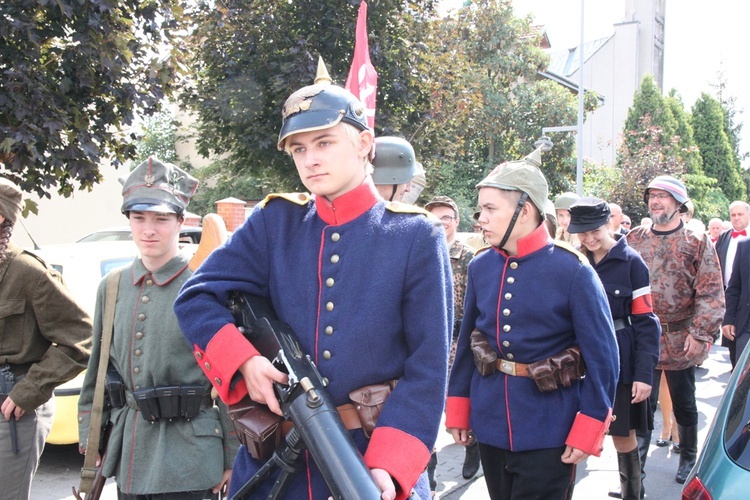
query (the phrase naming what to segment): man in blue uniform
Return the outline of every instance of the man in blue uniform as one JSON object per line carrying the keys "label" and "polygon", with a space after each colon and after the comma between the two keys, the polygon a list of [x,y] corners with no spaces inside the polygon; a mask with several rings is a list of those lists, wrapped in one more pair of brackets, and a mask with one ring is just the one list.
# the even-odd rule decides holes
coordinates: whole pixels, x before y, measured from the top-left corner
{"label": "man in blue uniform", "polygon": [[[222,247],[213,252],[184,287],[174,306],[180,323],[204,371],[226,403],[234,403],[245,395],[281,414],[271,382],[286,383],[286,375],[274,368],[238,330],[225,304],[234,290],[269,298],[280,319],[290,325],[304,351],[309,354],[328,383],[328,391],[336,406],[350,404],[349,393],[372,384],[396,381],[368,440],[362,429],[349,429],[385,499],[406,498],[414,488],[423,499],[429,496],[425,467],[437,436],[446,385],[448,339],[452,322],[452,287],[450,262],[442,230],[431,222],[424,210],[380,198],[371,179],[373,134],[367,124],[362,103],[345,90],[329,82],[305,87],[291,95],[284,105],[278,147],[292,156],[303,183],[311,193],[269,195]],[[327,499],[330,493],[314,461],[303,454],[303,469],[295,475],[287,493],[288,498]],[[234,467],[230,495],[245,483],[264,463],[251,457],[244,446],[239,452]],[[256,492],[266,496],[275,478],[273,474]],[[242,377],[240,383],[231,383],[236,374]]]}
{"label": "man in blue uniform", "polygon": [[[538,151],[522,160],[500,165],[478,184],[480,214],[478,218],[490,248],[478,252],[470,264],[462,326],[448,390],[446,425],[457,443],[467,445],[470,430],[477,438],[487,486],[492,499],[567,498],[572,494],[576,465],[591,455],[599,456],[610,419],[619,366],[617,347],[608,303],[601,283],[582,255],[552,240],[542,222],[548,185],[540,169]],[[585,378],[581,378],[583,370],[580,357],[585,361]]]}

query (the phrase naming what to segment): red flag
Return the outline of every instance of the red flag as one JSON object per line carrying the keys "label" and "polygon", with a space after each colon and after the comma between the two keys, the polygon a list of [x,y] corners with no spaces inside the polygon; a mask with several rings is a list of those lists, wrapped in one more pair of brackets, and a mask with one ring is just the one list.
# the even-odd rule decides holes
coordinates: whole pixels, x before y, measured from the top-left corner
{"label": "red flag", "polygon": [[361,100],[364,105],[369,126],[374,130],[375,113],[376,105],[377,73],[370,60],[368,39],[366,26],[367,10],[367,4],[362,0],[359,9],[356,30],[354,53],[352,65],[344,87]]}

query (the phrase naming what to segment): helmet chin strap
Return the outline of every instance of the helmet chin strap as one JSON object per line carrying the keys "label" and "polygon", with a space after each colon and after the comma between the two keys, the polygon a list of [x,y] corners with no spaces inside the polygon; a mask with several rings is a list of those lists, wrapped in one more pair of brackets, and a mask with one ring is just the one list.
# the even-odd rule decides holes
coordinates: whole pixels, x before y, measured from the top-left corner
{"label": "helmet chin strap", "polygon": [[523,193],[519,200],[516,207],[508,227],[503,238],[499,244],[498,243],[498,248],[502,249],[507,242],[514,227],[521,210],[528,198],[528,193]]}
{"label": "helmet chin strap", "polygon": [[392,193],[388,201],[393,201],[393,200],[398,188],[398,186],[397,184],[393,184],[392,189]]}

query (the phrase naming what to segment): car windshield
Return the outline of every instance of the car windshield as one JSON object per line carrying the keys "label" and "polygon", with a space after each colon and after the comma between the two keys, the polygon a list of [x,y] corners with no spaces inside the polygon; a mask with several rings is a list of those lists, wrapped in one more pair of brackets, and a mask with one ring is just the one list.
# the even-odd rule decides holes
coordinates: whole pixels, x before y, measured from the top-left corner
{"label": "car windshield", "polygon": [[727,454],[741,467],[750,470],[750,447],[748,443],[750,439],[750,402],[748,398],[750,391],[750,363],[746,362],[740,375],[734,392],[727,417],[727,422],[724,437]]}
{"label": "car windshield", "polygon": [[79,240],[78,239],[78,243],[88,242],[105,241],[132,241],[132,234],[128,231],[98,231],[87,236]]}

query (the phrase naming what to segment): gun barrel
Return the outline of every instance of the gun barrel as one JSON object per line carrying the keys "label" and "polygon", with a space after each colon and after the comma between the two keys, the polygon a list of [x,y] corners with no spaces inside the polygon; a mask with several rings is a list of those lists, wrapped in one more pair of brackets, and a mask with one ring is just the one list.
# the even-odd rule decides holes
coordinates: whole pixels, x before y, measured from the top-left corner
{"label": "gun barrel", "polygon": [[319,391],[318,395],[322,400],[322,404],[316,403],[316,408],[310,408],[304,395],[297,397],[288,408],[290,416],[330,489],[334,499],[357,500],[378,500],[382,495],[360,453],[343,424],[336,408],[332,403],[326,391]]}

